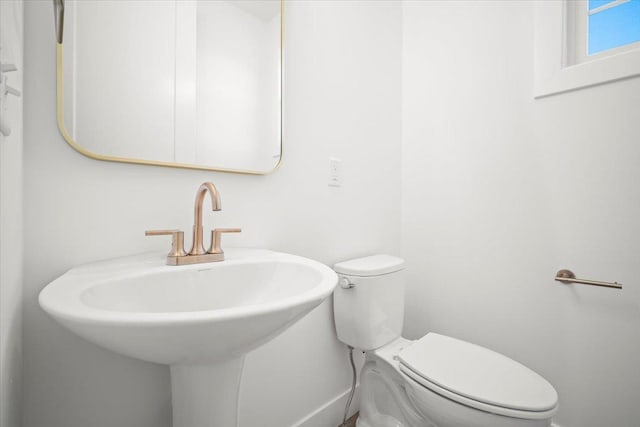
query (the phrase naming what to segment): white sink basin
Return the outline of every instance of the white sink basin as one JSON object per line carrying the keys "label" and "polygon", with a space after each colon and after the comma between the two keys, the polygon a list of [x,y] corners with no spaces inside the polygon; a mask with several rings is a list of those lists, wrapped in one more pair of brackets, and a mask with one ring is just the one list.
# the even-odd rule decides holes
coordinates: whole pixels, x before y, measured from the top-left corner
{"label": "white sink basin", "polygon": [[243,249],[228,249],[224,262],[166,267],[164,254],[148,254],[105,261],[74,268],[46,286],[40,294],[39,301],[42,308],[63,325],[86,339],[121,354],[148,361],[171,365],[174,412],[174,427],[236,426],[237,392],[243,360],[246,353],[273,338],[317,306],[331,294],[337,282],[337,275],[328,267],[315,261],[292,255],[263,250]]}

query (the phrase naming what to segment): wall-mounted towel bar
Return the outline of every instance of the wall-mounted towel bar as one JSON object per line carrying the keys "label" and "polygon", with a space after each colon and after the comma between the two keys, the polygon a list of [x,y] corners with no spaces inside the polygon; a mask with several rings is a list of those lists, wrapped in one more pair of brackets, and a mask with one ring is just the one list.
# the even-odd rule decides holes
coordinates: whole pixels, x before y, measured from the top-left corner
{"label": "wall-mounted towel bar", "polygon": [[582,279],[578,279],[573,272],[569,270],[564,269],[559,271],[556,275],[555,280],[566,284],[573,283],[613,288],[618,289],[622,289],[622,284],[615,282],[608,282],[589,280]]}

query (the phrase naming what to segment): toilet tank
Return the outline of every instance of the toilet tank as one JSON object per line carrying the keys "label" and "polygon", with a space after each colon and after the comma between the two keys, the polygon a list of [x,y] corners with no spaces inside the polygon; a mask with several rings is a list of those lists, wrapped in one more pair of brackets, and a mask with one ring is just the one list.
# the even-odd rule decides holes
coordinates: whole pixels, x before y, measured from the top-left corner
{"label": "toilet tank", "polygon": [[404,316],[404,260],[390,255],[374,255],[338,263],[333,266],[340,278],[339,285],[334,291],[334,317],[338,339],[349,346],[365,351],[376,349],[392,341],[401,335]]}

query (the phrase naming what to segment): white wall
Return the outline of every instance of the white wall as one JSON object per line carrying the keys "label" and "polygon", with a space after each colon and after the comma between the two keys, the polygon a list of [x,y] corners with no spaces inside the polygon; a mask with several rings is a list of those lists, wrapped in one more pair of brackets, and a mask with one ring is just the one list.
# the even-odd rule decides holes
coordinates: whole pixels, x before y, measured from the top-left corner
{"label": "white wall", "polygon": [[[0,427],[16,427],[20,426],[21,408],[22,323],[22,191],[23,125],[22,98],[0,94],[0,115],[12,130],[9,136],[0,135]],[[23,90],[23,5],[22,0],[3,1],[0,4],[0,62],[15,64],[18,70],[4,75],[9,85],[19,90]]]}
{"label": "white wall", "polygon": [[[285,101],[284,164],[276,173],[262,177],[224,174],[98,162],[84,157],[68,146],[58,134],[55,121],[55,55],[50,2],[26,2],[26,30],[25,199],[25,320],[24,427],[165,427],[170,425],[169,375],[166,367],[129,359],[90,344],[57,325],[37,306],[37,294],[46,284],[72,266],[99,259],[168,248],[168,241],[144,237],[144,229],[162,227],[191,228],[193,196],[199,183],[212,180],[222,193],[223,212],[207,215],[206,225],[242,226],[243,234],[225,237],[226,245],[266,247],[310,257],[328,264],[375,251],[393,253],[399,252],[400,206],[401,8],[397,2],[290,2],[288,6]],[[325,303],[281,336],[247,356],[241,394],[240,426],[289,426],[350,387],[350,371],[345,348],[336,341],[330,303]],[[327,186],[328,156],[343,158],[344,186],[336,189]],[[327,425],[338,425],[340,414]]]}
{"label": "white wall", "polygon": [[[403,231],[402,252],[409,264],[407,334],[413,338],[433,330],[493,348],[520,361],[547,377],[560,393],[560,410],[555,421],[564,427],[637,427],[640,396],[640,371],[638,367],[640,316],[640,197],[638,192],[640,148],[640,79],[633,79],[539,100],[533,100],[533,2],[451,2],[406,2],[403,14]],[[568,287],[552,280],[560,268],[571,268],[579,277],[622,282],[626,287],[621,291],[576,285]]]}

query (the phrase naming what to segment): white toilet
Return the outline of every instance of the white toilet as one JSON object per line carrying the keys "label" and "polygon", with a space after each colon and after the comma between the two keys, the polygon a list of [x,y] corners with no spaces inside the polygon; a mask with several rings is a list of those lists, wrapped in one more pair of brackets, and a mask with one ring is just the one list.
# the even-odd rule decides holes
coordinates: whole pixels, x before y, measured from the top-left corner
{"label": "white toilet", "polygon": [[436,333],[429,333],[415,342],[401,337],[404,313],[404,285],[403,276],[404,260],[386,255],[376,255],[335,264],[334,269],[340,276],[340,286],[334,291],[334,314],[338,338],[347,345],[366,352],[365,363],[360,374],[361,396],[360,415],[357,422],[358,427],[548,427],[558,407],[558,395],[550,383],[530,369],[507,357],[482,347]]}

